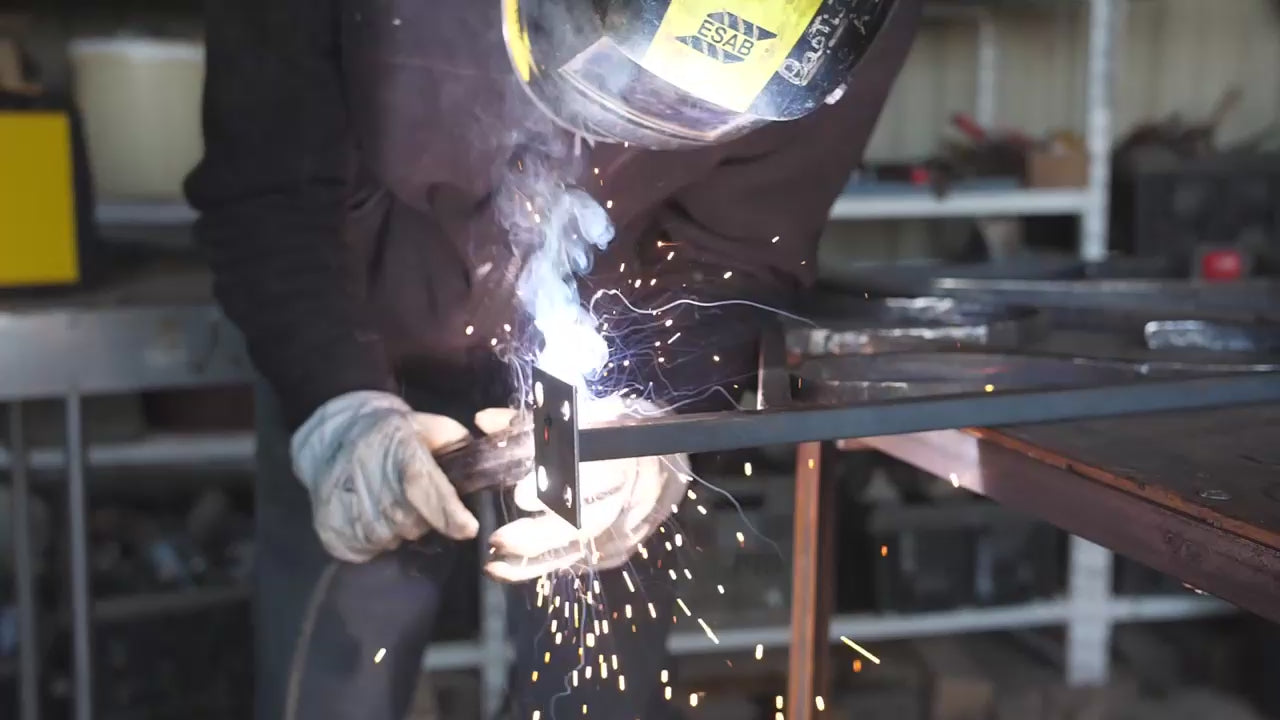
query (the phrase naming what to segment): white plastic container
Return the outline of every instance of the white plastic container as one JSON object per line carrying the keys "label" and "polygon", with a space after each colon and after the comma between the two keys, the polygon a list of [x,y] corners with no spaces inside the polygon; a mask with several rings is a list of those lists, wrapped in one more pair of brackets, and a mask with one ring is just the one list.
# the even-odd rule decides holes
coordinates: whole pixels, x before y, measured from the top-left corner
{"label": "white plastic container", "polygon": [[200,41],[134,37],[82,38],[69,44],[75,98],[83,116],[90,163],[98,201],[181,201],[183,179],[202,156],[201,99],[205,68],[204,46]]}

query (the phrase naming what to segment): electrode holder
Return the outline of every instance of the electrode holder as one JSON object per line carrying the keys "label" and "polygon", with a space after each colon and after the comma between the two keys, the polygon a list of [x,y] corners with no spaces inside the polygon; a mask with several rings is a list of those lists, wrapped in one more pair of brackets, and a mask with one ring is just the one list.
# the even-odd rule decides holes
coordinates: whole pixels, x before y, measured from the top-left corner
{"label": "electrode holder", "polygon": [[578,402],[575,387],[558,379],[542,370],[533,368],[534,405],[532,410],[533,424],[534,465],[536,475],[537,497],[549,509],[577,528],[582,527],[579,464]]}

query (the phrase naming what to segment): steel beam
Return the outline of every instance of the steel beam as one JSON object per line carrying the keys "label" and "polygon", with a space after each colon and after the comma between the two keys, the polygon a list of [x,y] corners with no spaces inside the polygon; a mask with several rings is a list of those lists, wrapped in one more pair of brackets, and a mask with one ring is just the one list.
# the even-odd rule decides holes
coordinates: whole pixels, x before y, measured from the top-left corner
{"label": "steel beam", "polygon": [[1182,380],[1148,380],[1132,383],[1069,389],[1014,391],[873,402],[847,406],[799,406],[730,413],[711,413],[668,416],[620,424],[577,429],[579,456],[581,462],[682,453],[714,452],[749,447],[889,435],[968,427],[995,427],[1173,411],[1280,402],[1280,373],[1256,373]]}

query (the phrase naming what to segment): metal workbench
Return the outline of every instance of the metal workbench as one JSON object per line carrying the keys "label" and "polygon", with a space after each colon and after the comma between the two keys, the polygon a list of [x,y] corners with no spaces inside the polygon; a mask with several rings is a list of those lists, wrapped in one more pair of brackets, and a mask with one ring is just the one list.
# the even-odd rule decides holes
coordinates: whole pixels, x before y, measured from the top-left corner
{"label": "metal workbench", "polygon": [[[251,375],[238,336],[209,302],[207,274],[189,263],[159,263],[136,269],[100,290],[0,303],[0,402],[9,405],[10,430],[8,458],[15,498],[18,597],[22,619],[22,720],[38,718],[34,578],[25,518],[32,472],[65,469],[72,585],[73,685],[77,720],[92,718],[91,623],[132,612],[126,605],[108,598],[94,603],[88,576],[85,521],[87,471],[93,463],[128,465],[235,459],[248,466],[254,445],[246,435],[143,440],[124,446],[85,446],[82,399],[97,394],[246,384]],[[1112,420],[997,431],[954,431],[872,439],[867,444],[984,494],[1134,556],[1152,566],[1211,590],[1224,577],[1232,583],[1222,594],[1251,609],[1260,610],[1280,535],[1264,499],[1280,494],[1266,479],[1279,461],[1264,436],[1277,413],[1266,407],[1136,421]],[[1181,618],[1230,611],[1225,604],[1199,597],[1118,598],[1111,595],[1110,552],[1078,537],[1072,541],[1069,591],[1065,597],[1023,605],[894,616],[838,617],[778,627],[717,628],[718,643],[699,632],[675,632],[670,647],[676,653],[725,652],[763,646],[795,647],[797,626],[808,633],[804,644],[814,649],[843,634],[868,640],[1063,624],[1069,628],[1068,677],[1081,683],[1105,679],[1109,631],[1113,623]],[[424,662],[429,669],[480,668],[487,696],[498,698],[506,677],[505,614],[501,587],[484,583],[481,636],[475,642],[434,645]],[[20,416],[24,402],[57,397],[65,402],[66,452],[27,448]],[[816,479],[821,468],[815,444],[802,445],[797,462],[797,496],[810,506],[819,501]],[[243,600],[247,593],[235,589],[195,598],[146,598],[146,608]],[[796,553],[819,549],[819,537],[797,522]],[[1207,482],[1185,468],[1221,459],[1229,462]],[[1189,432],[1201,438],[1200,446],[1179,445],[1175,456],[1162,438]],[[1122,466],[1113,457],[1117,448],[1150,448]],[[814,669],[795,652],[796,672],[814,677]],[[798,613],[817,596],[794,604]],[[821,567],[807,562],[797,572]]]}

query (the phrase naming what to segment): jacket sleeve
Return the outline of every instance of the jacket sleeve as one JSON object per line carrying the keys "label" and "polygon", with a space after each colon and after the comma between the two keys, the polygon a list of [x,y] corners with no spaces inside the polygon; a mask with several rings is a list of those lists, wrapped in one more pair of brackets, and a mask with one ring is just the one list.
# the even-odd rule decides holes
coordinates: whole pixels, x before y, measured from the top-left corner
{"label": "jacket sleeve", "polygon": [[855,70],[841,99],[799,120],[771,124],[734,143],[710,172],[672,197],[664,211],[663,230],[677,244],[689,241],[694,245],[712,249],[716,257],[730,259],[749,271],[760,271],[761,280],[778,279],[790,290],[811,285],[816,278],[817,243],[828,221],[830,208],[858,165],[895,81],[903,66],[920,22],[921,0],[899,0],[893,15]]}
{"label": "jacket sleeve", "polygon": [[215,296],[230,319],[244,334],[253,363],[279,395],[288,423],[295,428],[320,404],[346,391],[393,388],[388,358],[365,308],[362,276],[342,236],[353,157],[341,77],[338,0],[217,0],[206,3],[207,74],[204,98],[205,157],[186,182],[187,197],[200,214],[195,231],[198,242],[208,250],[213,271]]}

